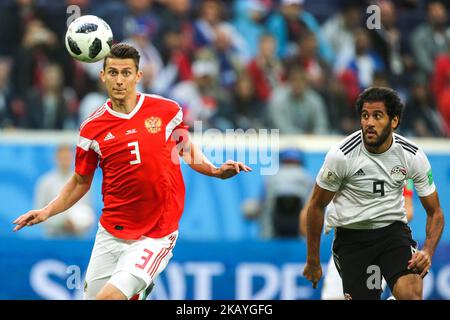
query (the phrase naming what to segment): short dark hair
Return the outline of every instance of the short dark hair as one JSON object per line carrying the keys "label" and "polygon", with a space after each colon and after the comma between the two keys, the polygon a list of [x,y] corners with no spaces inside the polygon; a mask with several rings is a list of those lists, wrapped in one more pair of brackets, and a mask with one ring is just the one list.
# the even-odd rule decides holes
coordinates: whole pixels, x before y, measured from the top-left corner
{"label": "short dark hair", "polygon": [[105,70],[106,66],[106,62],[108,58],[119,59],[133,59],[135,63],[136,67],[136,70],[139,70],[139,66],[140,56],[139,52],[132,46],[128,44],[122,43],[117,43],[112,46],[110,52],[105,56],[103,66],[103,70]]}
{"label": "short dark hair", "polygon": [[396,128],[400,125],[400,122],[404,106],[397,92],[391,88],[383,87],[369,87],[362,92],[358,97],[356,103],[356,107],[358,115],[361,116],[362,110],[364,103],[369,102],[383,102],[386,108],[387,113],[391,121],[396,115],[399,120],[398,124]]}

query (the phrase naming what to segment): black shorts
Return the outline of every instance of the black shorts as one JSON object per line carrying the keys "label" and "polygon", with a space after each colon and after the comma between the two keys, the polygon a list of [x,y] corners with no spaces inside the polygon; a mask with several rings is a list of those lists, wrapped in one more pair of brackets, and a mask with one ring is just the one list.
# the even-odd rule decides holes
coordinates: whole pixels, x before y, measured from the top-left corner
{"label": "black shorts", "polygon": [[402,222],[395,222],[383,228],[368,230],[360,230],[341,228],[336,228],[335,233],[335,238],[333,244],[333,257],[338,271],[342,279],[344,294],[347,299],[366,299],[364,300],[380,299],[382,291],[380,273],[384,278],[392,292],[394,285],[398,278],[404,275],[417,272],[407,269],[408,262],[411,258],[413,253],[417,250],[417,243],[412,239],[410,227]]}

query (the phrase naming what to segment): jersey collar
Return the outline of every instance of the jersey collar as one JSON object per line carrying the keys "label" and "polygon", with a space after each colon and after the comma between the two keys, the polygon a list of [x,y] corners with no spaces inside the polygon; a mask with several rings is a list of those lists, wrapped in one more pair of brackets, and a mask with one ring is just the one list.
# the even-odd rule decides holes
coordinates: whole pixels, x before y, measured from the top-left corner
{"label": "jersey collar", "polygon": [[106,102],[106,109],[111,115],[124,119],[131,119],[139,110],[143,103],[145,96],[144,94],[138,92],[137,95],[138,93],[139,98],[137,103],[133,110],[128,114],[118,112],[113,110],[110,106],[110,100],[109,98]]}

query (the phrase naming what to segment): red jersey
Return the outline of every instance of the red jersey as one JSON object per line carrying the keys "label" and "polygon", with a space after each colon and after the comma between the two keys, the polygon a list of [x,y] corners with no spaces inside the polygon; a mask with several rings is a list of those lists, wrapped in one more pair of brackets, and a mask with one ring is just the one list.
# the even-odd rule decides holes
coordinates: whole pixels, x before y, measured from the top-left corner
{"label": "red jersey", "polygon": [[103,173],[102,191],[104,206],[100,220],[101,225],[111,234],[121,239],[137,239],[141,236],[159,238],[165,236],[178,229],[178,224],[184,205],[185,187],[179,163],[171,160],[177,143],[171,136],[176,128],[184,127],[182,110],[176,102],[154,95],[138,94],[138,101],[131,113],[125,114],[113,111],[109,100],[100,108],[81,124],[76,153],[75,171],[82,176],[93,173],[99,163]]}

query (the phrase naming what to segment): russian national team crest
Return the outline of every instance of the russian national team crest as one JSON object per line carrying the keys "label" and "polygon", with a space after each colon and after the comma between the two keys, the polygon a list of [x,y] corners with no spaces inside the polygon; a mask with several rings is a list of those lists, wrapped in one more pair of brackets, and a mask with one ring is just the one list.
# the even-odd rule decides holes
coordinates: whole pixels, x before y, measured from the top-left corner
{"label": "russian national team crest", "polygon": [[145,122],[145,126],[148,131],[153,134],[157,133],[157,132],[161,131],[162,122],[161,118],[152,116],[152,117],[146,119]]}
{"label": "russian national team crest", "polygon": [[407,171],[406,170],[403,166],[397,165],[391,170],[390,174],[392,178],[396,181],[404,181],[406,178]]}

